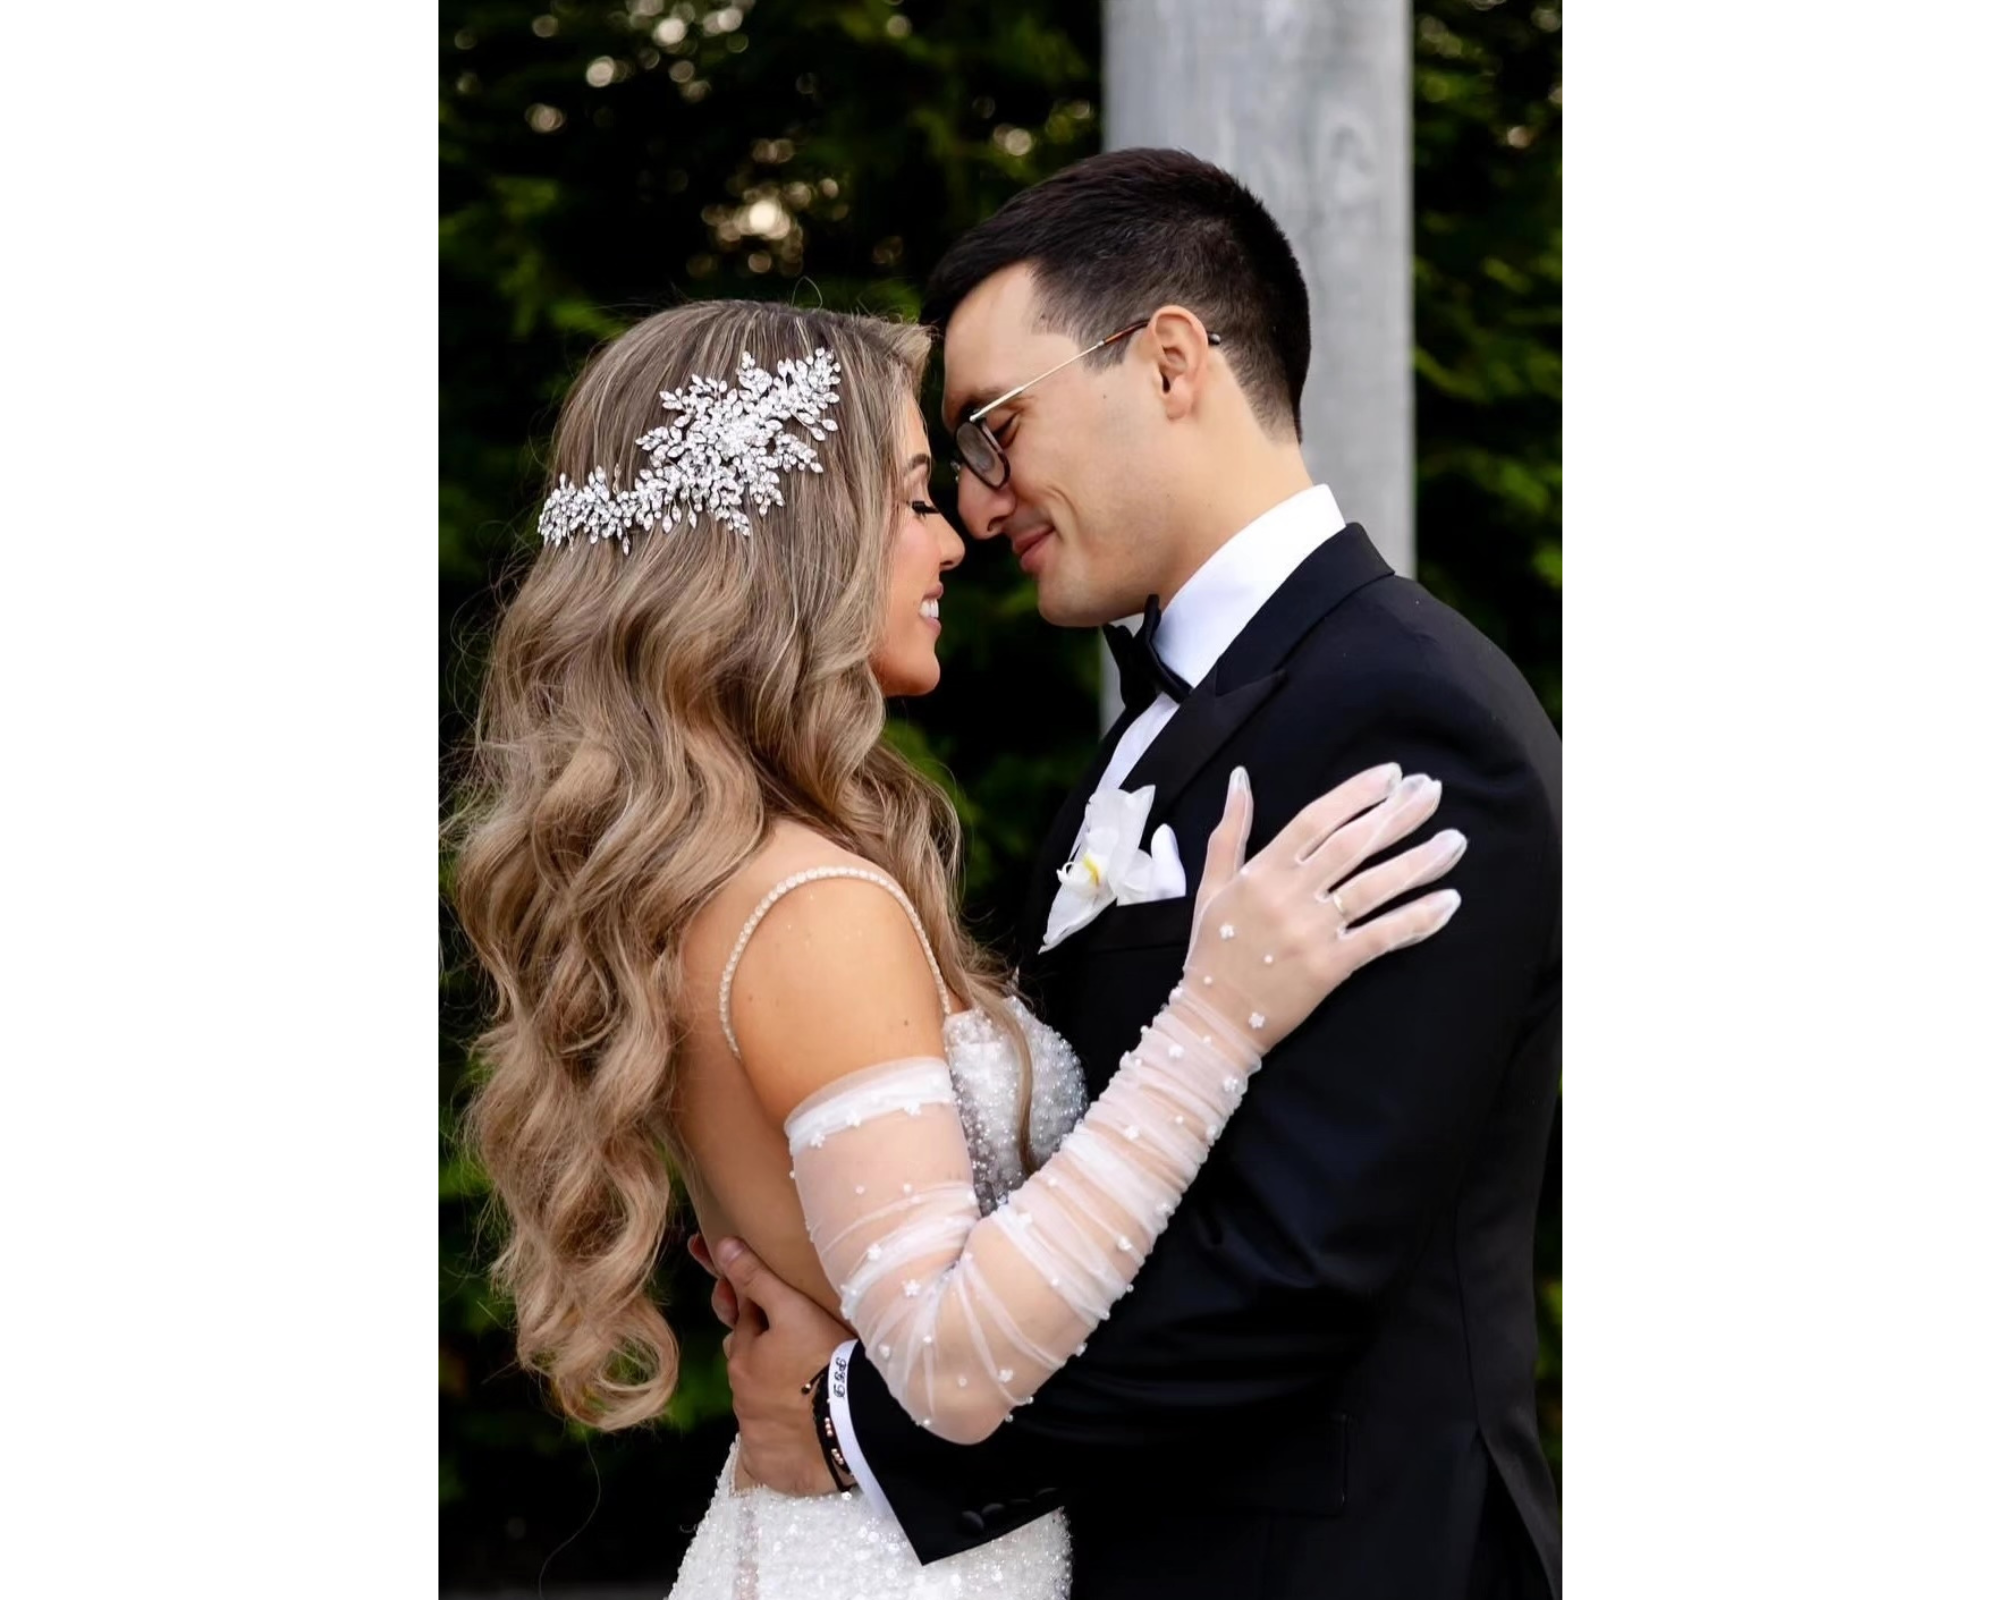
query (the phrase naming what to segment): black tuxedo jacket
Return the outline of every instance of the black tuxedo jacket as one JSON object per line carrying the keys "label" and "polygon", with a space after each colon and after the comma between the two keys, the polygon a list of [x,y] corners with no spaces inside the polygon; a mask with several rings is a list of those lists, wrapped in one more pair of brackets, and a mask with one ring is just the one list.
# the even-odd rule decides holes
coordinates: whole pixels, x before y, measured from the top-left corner
{"label": "black tuxedo jacket", "polygon": [[[1173,824],[1193,886],[1234,765],[1253,781],[1253,854],[1307,802],[1353,774],[1392,759],[1445,785],[1436,827],[1462,828],[1470,846],[1450,879],[1464,903],[1442,934],[1364,968],[1272,1053],[1128,1295],[1070,1363],[986,1443],[958,1448],[919,1430],[856,1351],[848,1398],[862,1454],[926,1562],[990,1540],[1062,1504],[1072,1521],[1075,1600],[1172,1600],[1176,1597],[1451,1597],[1559,1593],[1558,1512],[1535,1421],[1532,1235],[1559,1077],[1559,739],[1514,665],[1459,615],[1392,571],[1353,523],[1303,562],[1183,703],[1123,785],[1157,787],[1148,825]],[[1029,997],[1078,1050],[1094,1097],[1177,980],[1189,938],[1192,896],[1111,909],[1022,971]],[[1050,831],[1023,920],[1021,950],[1037,951],[1061,863],[1128,717],[1114,728]]]}

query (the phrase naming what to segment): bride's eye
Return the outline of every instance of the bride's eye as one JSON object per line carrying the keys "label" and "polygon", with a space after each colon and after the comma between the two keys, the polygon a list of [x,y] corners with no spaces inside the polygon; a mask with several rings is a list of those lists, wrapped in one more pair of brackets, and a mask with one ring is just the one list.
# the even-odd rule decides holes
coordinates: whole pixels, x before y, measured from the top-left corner
{"label": "bride's eye", "polygon": [[912,503],[912,510],[920,519],[942,514],[937,507],[927,501],[917,500]]}

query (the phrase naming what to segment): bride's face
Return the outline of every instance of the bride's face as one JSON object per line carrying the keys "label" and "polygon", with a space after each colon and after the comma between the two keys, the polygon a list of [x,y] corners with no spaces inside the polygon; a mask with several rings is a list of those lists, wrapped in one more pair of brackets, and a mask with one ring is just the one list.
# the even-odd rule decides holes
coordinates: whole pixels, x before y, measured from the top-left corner
{"label": "bride's face", "polygon": [[931,462],[927,437],[917,403],[907,400],[900,457],[903,473],[894,502],[890,534],[892,545],[886,616],[869,664],[885,694],[892,696],[922,695],[934,690],[941,676],[935,648],[943,626],[940,613],[944,573],[960,564],[965,547],[947,518],[931,504],[929,486]]}

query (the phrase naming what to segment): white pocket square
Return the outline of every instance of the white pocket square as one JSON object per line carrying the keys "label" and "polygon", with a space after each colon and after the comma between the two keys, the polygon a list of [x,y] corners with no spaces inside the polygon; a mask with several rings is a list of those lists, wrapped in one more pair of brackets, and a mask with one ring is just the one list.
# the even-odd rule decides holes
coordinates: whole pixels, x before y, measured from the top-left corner
{"label": "white pocket square", "polygon": [[1153,865],[1152,892],[1140,898],[1151,900],[1177,898],[1187,894],[1186,876],[1179,854],[1175,835],[1169,825],[1162,824],[1156,829],[1151,842],[1151,857]]}
{"label": "white pocket square", "polygon": [[1131,793],[1117,790],[1099,791],[1088,802],[1077,850],[1058,872],[1059,882],[1041,948],[1044,953],[1099,916],[1107,907],[1175,898],[1187,894],[1186,876],[1171,827],[1163,824],[1151,834],[1151,853],[1139,847],[1155,790],[1150,785]]}

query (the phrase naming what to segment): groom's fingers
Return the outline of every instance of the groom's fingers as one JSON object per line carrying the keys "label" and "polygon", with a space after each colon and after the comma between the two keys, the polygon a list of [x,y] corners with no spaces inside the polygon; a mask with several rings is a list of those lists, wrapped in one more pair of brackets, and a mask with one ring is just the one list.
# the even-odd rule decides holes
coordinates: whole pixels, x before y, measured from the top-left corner
{"label": "groom's fingers", "polygon": [[713,1313],[726,1328],[734,1328],[739,1318],[740,1310],[734,1289],[727,1279],[719,1277],[711,1293],[711,1308]]}
{"label": "groom's fingers", "polygon": [[722,1239],[715,1248],[713,1256],[733,1293],[738,1312],[737,1328],[746,1319],[774,1322],[791,1311],[794,1303],[805,1298],[769,1270],[749,1247],[738,1239]]}
{"label": "groom's fingers", "polygon": [[734,1288],[720,1270],[702,1235],[697,1231],[688,1236],[688,1251],[699,1266],[716,1280],[711,1293],[711,1310],[725,1328],[733,1328],[738,1320],[739,1310]]}

